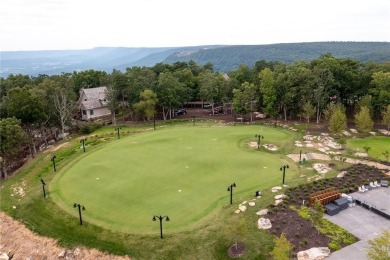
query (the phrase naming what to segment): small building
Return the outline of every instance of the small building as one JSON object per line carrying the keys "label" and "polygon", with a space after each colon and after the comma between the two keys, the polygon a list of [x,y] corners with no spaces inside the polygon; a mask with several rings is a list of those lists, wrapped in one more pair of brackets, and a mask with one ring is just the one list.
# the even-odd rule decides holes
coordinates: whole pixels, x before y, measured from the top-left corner
{"label": "small building", "polygon": [[104,87],[90,88],[84,89],[83,87],[80,91],[80,96],[78,102],[77,102],[80,108],[81,115],[81,119],[87,121],[99,118],[100,117],[111,115],[111,112],[108,107],[108,100],[106,99],[106,95],[107,87],[103,86]]}

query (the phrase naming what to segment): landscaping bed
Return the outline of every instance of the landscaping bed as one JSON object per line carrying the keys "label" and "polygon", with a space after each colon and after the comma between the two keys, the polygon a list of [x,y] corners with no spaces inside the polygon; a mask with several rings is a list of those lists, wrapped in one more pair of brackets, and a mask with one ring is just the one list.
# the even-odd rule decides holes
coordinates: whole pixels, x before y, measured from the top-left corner
{"label": "landscaping bed", "polygon": [[390,181],[390,176],[385,175],[383,171],[366,165],[358,164],[346,169],[346,174],[341,178],[333,178],[323,179],[300,185],[286,190],[285,194],[289,197],[277,206],[271,205],[268,209],[268,214],[265,216],[270,219],[272,226],[270,230],[271,234],[279,237],[283,232],[293,247],[292,254],[294,257],[300,251],[309,249],[313,247],[328,247],[333,251],[338,250],[357,241],[358,239],[341,228],[324,219],[321,220],[321,224],[314,226],[310,219],[311,210],[305,206],[302,206],[303,202],[308,203],[310,194],[327,188],[334,187],[344,193],[351,193],[357,191],[358,187],[373,181],[386,180]]}

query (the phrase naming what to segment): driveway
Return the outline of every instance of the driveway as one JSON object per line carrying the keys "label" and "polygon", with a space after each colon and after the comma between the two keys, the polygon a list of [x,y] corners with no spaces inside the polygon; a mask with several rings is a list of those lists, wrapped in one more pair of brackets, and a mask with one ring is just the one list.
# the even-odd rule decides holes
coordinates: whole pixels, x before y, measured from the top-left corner
{"label": "driveway", "polygon": [[[378,236],[385,229],[390,229],[390,220],[380,216],[362,207],[356,205],[356,206],[341,211],[340,213],[333,216],[325,215],[325,218],[341,227],[342,227],[360,239],[360,241],[335,252],[325,259],[341,260],[346,259],[363,260],[367,259],[365,250],[368,246],[368,241]],[[387,213],[390,214],[390,188],[379,187],[364,193],[355,192],[357,193],[348,194],[356,199],[358,199]]]}

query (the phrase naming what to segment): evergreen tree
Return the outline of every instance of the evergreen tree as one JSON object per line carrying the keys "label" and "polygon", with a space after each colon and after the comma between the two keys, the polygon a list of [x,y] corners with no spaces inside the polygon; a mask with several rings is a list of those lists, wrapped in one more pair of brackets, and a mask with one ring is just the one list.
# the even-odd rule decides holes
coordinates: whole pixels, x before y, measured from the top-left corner
{"label": "evergreen tree", "polygon": [[360,112],[355,115],[355,120],[357,127],[361,132],[366,133],[370,132],[373,127],[374,123],[370,116],[370,112],[368,108],[364,106],[360,110]]}
{"label": "evergreen tree", "polygon": [[292,246],[287,239],[284,234],[283,232],[280,237],[275,237],[274,240],[275,245],[271,253],[271,257],[272,255],[273,259],[282,260],[289,260],[290,258],[290,253],[292,249]]}

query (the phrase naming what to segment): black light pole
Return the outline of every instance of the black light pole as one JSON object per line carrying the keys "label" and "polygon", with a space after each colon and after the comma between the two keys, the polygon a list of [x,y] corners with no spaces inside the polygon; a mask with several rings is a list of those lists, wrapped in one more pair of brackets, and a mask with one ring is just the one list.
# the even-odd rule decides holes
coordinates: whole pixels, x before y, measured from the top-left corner
{"label": "black light pole", "polygon": [[281,167],[280,170],[281,171],[283,171],[283,182],[282,182],[284,185],[285,181],[285,173],[286,167],[288,170],[289,166],[290,165],[285,165]]}
{"label": "black light pole", "polygon": [[302,150],[300,150],[300,152],[299,163],[301,163]]}
{"label": "black light pole", "polygon": [[114,129],[118,132],[117,133],[118,139],[120,139],[120,129],[122,128],[118,127]]}
{"label": "black light pole", "polygon": [[86,210],[84,206],[80,204],[74,203],[73,207],[75,208],[78,207],[79,215],[80,225],[82,225],[82,219],[81,210],[84,210],[82,211]]}
{"label": "black light pole", "polygon": [[255,135],[255,137],[258,137],[258,142],[257,143],[258,147],[257,147],[259,151],[260,147],[260,139],[264,139],[264,136],[260,135]]}
{"label": "black light pole", "polygon": [[165,217],[166,221],[170,221],[169,217],[167,216],[158,216],[154,215],[152,220],[154,221],[158,220],[155,218],[158,218],[160,222],[160,236],[161,240],[163,238],[162,225],[162,221]]}
{"label": "black light pole", "polygon": [[195,126],[195,116],[193,116],[193,126]]}
{"label": "black light pole", "polygon": [[156,130],[155,118],[155,114],[153,114],[153,120],[154,130]]}
{"label": "black light pole", "polygon": [[56,166],[55,162],[56,156],[54,155],[51,159],[51,160],[53,164],[54,172],[56,172]]}
{"label": "black light pole", "polygon": [[233,200],[232,201],[233,193],[233,187],[236,187],[236,184],[234,183],[232,184],[229,186],[228,185],[227,191],[230,191],[230,204],[232,204]]}
{"label": "black light pole", "polygon": [[46,197],[45,186],[46,184],[42,178],[41,177],[41,182],[43,190],[43,195],[45,199]]}
{"label": "black light pole", "polygon": [[80,144],[81,142],[83,146],[83,150],[85,154],[85,143],[87,139],[88,138],[83,138],[85,139],[81,139],[80,142]]}

